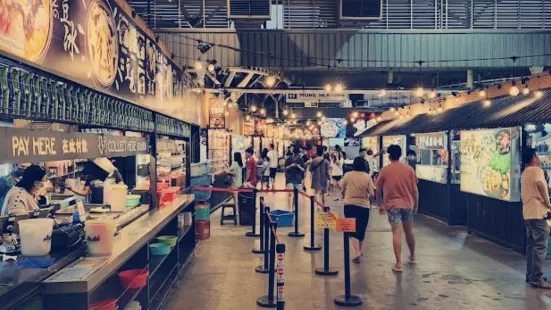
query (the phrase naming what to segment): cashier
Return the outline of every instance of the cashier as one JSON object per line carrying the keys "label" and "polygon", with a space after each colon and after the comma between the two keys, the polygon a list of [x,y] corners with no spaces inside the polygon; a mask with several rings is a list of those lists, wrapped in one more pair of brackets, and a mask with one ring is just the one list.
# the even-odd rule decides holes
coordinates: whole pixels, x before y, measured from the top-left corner
{"label": "cashier", "polygon": [[10,214],[26,214],[29,212],[39,209],[38,200],[44,189],[47,181],[45,179],[46,173],[44,169],[37,165],[30,165],[23,173],[21,180],[15,184],[13,188],[9,190],[5,198],[0,215],[2,216],[6,216]]}

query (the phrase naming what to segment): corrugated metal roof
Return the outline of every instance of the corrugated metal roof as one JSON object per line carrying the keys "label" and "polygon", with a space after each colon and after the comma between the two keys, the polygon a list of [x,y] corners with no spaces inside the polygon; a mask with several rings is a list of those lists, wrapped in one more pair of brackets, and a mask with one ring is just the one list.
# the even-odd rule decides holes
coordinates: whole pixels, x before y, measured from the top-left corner
{"label": "corrugated metal roof", "polygon": [[411,118],[399,119],[381,122],[361,135],[364,136],[377,136],[416,133],[422,133],[453,130],[462,130],[482,128],[490,128],[507,127],[523,125],[527,123],[547,123],[551,122],[551,90],[544,91],[544,96],[538,99],[533,93],[526,95],[520,95],[516,97],[504,97],[493,100],[491,106],[485,106],[480,102],[466,104],[453,109],[445,110],[437,114],[422,114]]}

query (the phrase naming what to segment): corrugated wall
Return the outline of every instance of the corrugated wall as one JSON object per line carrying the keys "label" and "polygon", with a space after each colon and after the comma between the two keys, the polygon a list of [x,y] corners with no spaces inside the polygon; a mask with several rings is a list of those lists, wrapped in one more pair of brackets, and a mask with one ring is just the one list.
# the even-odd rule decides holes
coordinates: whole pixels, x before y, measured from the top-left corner
{"label": "corrugated wall", "polygon": [[[168,30],[158,31],[163,41],[182,63],[192,64],[201,55],[197,49],[197,40],[230,46],[241,51],[215,46],[202,59],[215,59],[223,66],[280,67],[302,67],[335,65],[335,59],[342,59],[339,68],[419,68],[417,61],[424,60],[423,67],[442,68],[461,68],[524,67],[536,65],[551,65],[551,31],[466,32],[416,31],[380,31],[366,30],[356,31],[315,29],[317,30],[277,31],[262,30],[250,31],[236,31],[230,30],[181,32]],[[511,56],[533,56],[512,61]],[[505,59],[492,59],[501,57]]]}

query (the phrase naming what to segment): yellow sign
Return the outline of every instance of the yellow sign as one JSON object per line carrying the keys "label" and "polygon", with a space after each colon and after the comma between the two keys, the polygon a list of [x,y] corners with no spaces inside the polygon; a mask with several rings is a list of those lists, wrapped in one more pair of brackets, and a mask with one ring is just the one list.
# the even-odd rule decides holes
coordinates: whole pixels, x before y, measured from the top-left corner
{"label": "yellow sign", "polygon": [[356,232],[356,225],[355,218],[338,218],[336,222],[336,228],[337,232]]}
{"label": "yellow sign", "polygon": [[327,228],[332,229],[336,229],[336,218],[333,213],[327,212],[316,212],[316,219],[315,224],[316,222],[316,228],[321,229]]}

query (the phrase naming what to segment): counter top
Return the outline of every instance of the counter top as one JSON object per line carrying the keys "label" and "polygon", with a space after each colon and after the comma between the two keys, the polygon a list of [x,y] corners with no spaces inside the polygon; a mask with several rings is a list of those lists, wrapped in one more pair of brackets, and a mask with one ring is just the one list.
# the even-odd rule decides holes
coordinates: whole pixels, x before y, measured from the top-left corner
{"label": "counter top", "polygon": [[194,202],[194,195],[185,194],[179,196],[170,204],[158,209],[152,210],[143,215],[119,231],[119,235],[115,236],[112,255],[104,257],[84,257],[58,272],[43,282],[46,294],[65,293],[84,293],[91,292],[100,285],[115,272],[140,249],[158,234],[166,224],[181,212],[185,208]]}

